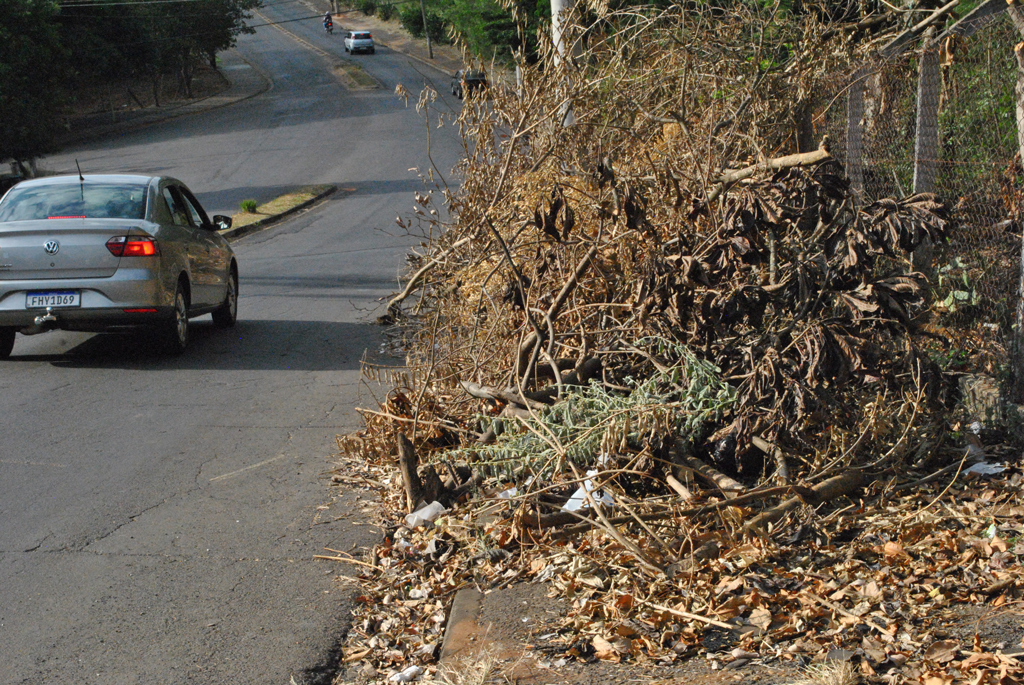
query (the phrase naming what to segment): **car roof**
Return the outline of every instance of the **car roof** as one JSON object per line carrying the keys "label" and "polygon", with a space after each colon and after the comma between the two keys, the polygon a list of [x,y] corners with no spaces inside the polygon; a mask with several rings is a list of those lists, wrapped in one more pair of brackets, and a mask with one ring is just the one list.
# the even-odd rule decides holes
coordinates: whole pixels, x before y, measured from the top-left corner
{"label": "car roof", "polygon": [[33,187],[53,185],[64,185],[76,183],[110,183],[125,184],[148,185],[154,181],[158,181],[161,177],[132,174],[85,174],[81,178],[77,175],[61,175],[35,178],[21,181],[18,185],[24,187]]}

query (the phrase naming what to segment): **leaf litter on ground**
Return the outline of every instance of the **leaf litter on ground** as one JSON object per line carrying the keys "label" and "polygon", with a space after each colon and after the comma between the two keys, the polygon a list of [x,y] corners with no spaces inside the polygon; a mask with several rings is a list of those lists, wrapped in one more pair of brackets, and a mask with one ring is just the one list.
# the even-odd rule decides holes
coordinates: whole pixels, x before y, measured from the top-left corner
{"label": "leaf litter on ground", "polygon": [[[814,670],[845,663],[862,679],[888,683],[1019,682],[1021,646],[953,630],[965,606],[1014,611],[1021,594],[1020,454],[993,425],[973,432],[958,397],[957,378],[938,365],[939,352],[971,340],[968,368],[987,370],[1007,352],[988,322],[947,311],[913,253],[927,243],[941,252],[962,218],[934,194],[862,202],[828,147],[797,151],[792,124],[804,107],[825,119],[829,106],[813,99],[836,73],[851,73],[864,56],[839,28],[779,22],[754,46],[745,37],[766,18],[751,10],[724,17],[692,8],[649,13],[578,7],[566,21],[566,34],[587,42],[595,59],[544,70],[523,63],[521,86],[469,98],[454,121],[437,108],[436,94],[425,90],[417,104],[431,126],[457,125],[466,144],[458,188],[417,195],[413,218],[398,224],[424,233],[403,291],[388,303],[386,350],[406,356],[402,367],[365,366],[366,376],[390,388],[363,416],[364,429],[341,438],[335,484],[375,490],[385,539],[363,558],[324,550],[360,588],[343,656],[363,680],[385,681],[419,666],[421,680],[444,678],[436,663],[451,601],[460,588],[494,591],[521,582],[544,583],[569,609],[530,644],[545,659],[671,665],[698,658],[723,671],[756,662]],[[406,515],[437,500],[445,513],[423,526],[407,526]],[[783,43],[791,62],[753,75]]]}

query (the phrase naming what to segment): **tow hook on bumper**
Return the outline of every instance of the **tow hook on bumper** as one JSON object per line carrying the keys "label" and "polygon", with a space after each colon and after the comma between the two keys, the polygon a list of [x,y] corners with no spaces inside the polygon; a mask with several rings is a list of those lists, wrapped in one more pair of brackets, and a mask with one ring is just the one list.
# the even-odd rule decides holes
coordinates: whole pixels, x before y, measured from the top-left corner
{"label": "tow hook on bumper", "polygon": [[22,335],[33,335],[43,333],[56,328],[57,322],[57,318],[53,313],[52,307],[47,307],[45,314],[35,317],[33,326],[28,327],[20,331]]}

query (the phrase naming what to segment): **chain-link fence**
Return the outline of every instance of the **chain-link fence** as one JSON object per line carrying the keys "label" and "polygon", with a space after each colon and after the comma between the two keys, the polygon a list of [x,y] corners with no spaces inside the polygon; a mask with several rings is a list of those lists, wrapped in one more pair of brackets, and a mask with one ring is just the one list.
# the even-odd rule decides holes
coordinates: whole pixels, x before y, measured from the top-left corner
{"label": "chain-link fence", "polygon": [[927,34],[890,51],[889,56],[862,66],[844,79],[841,87],[823,97],[814,119],[817,138],[828,133],[832,154],[844,164],[852,183],[866,203],[885,197],[901,198],[919,192],[934,192],[952,207],[950,242],[921,256],[919,267],[932,274],[941,313],[939,323],[955,342],[949,355],[964,357],[978,351],[989,351],[991,372],[1010,341],[1020,275],[1022,182],[1018,152],[1015,87],[1018,73],[1013,47],[1021,38],[1004,6],[978,19],[967,17],[942,35]]}

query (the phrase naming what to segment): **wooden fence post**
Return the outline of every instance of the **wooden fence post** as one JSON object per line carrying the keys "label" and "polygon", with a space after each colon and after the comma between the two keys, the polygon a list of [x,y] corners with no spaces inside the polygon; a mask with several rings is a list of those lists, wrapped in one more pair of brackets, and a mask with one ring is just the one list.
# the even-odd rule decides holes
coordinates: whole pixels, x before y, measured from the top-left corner
{"label": "wooden fence post", "polygon": [[917,99],[917,111],[913,189],[914,193],[934,191],[939,144],[938,118],[941,90],[941,75],[937,49],[929,45],[934,35],[934,28],[928,28],[922,41],[925,46],[920,57]]}
{"label": "wooden fence post", "polygon": [[[1022,236],[1022,250],[1020,268],[1020,275],[1017,294],[1018,298],[1015,310],[1014,328],[1010,356],[1012,385],[1011,390],[1011,401],[1018,403],[1024,402],[1024,236]],[[1016,45],[1014,49],[1017,67],[1015,91],[1015,110],[1017,127],[1018,155],[1024,164],[1024,41]],[[1007,11],[1019,34],[1024,38],[1024,10],[1012,4]],[[1013,217],[1020,224],[1024,217]]]}

